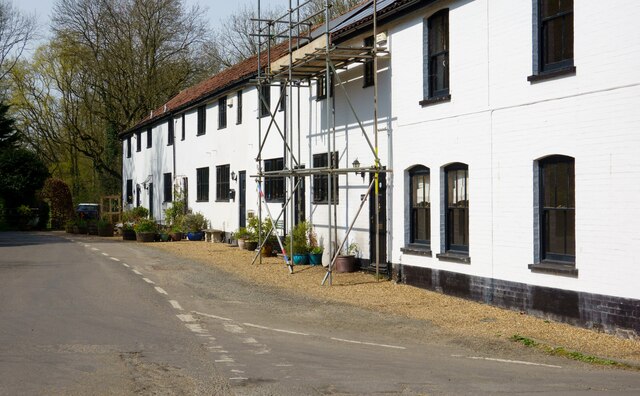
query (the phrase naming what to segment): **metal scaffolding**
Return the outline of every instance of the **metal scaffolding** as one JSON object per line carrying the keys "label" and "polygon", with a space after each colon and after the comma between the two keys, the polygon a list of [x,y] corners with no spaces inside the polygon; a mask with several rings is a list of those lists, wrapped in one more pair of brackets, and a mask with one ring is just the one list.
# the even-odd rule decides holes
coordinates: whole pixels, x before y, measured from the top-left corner
{"label": "metal scaffolding", "polygon": [[[259,195],[258,217],[261,228],[265,211],[274,226],[289,212],[287,229],[292,230],[295,223],[295,205],[302,205],[303,199],[295,199],[303,179],[309,176],[326,175],[328,188],[328,248],[330,260],[322,284],[328,280],[331,286],[334,263],[346,242],[365,203],[373,194],[375,213],[375,256],[376,279],[379,279],[380,265],[380,244],[379,173],[392,171],[381,165],[378,147],[378,55],[387,53],[386,48],[377,46],[377,0],[363,6],[373,6],[373,45],[355,47],[334,45],[331,40],[330,12],[332,1],[326,0],[322,10],[314,13],[308,12],[312,1],[289,0],[288,12],[276,19],[264,19],[261,14],[261,0],[258,0],[257,18],[252,19],[256,28],[252,36],[257,40],[258,56],[256,87],[258,94],[258,109],[267,109],[268,125],[264,131],[261,119],[258,123],[259,150],[256,157],[257,167],[256,181]],[[300,93],[302,87],[310,87],[313,80],[318,84],[326,84],[325,128],[327,161],[329,165],[319,168],[301,168],[301,130]],[[333,161],[333,153],[336,148],[336,132],[334,118],[334,99],[330,99],[330,85],[334,83],[340,88],[373,156],[374,166],[367,167],[340,168]],[[369,135],[355,109],[338,71],[345,69],[355,63],[373,62],[373,140]],[[332,202],[334,177],[355,172],[372,176],[365,195],[342,240],[338,242],[338,227],[336,217],[337,203]],[[263,171],[262,154],[269,134],[276,132],[281,136],[285,152],[284,170],[274,171]],[[286,199],[279,214],[274,218],[264,198],[263,180],[277,177],[286,179]],[[264,241],[259,227],[259,248],[253,262],[259,257],[261,262],[260,250],[271,233],[275,233],[289,271],[293,273],[292,252],[285,252],[283,242],[273,228],[269,230]],[[263,88],[280,87],[280,96],[275,111],[271,110]],[[312,30],[312,22],[318,17],[323,17],[324,23]],[[283,111],[283,126],[279,125],[276,113]],[[297,94],[294,112],[294,89]],[[290,231],[291,245],[293,247],[293,236]]]}

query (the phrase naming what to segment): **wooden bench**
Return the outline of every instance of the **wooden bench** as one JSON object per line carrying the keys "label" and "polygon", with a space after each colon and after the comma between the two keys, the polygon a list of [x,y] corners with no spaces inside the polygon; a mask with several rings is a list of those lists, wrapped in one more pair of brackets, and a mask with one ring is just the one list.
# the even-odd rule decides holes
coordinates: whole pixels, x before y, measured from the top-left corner
{"label": "wooden bench", "polygon": [[205,233],[205,238],[206,242],[208,242],[217,243],[222,242],[224,231],[216,229],[206,229],[202,231]]}

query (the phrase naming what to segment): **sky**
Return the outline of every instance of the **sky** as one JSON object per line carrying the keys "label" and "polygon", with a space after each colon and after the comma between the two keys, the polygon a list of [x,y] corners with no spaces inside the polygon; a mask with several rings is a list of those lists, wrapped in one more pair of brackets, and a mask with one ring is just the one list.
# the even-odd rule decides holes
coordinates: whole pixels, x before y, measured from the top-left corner
{"label": "sky", "polygon": [[[207,18],[212,28],[216,27],[230,15],[239,9],[244,6],[257,7],[258,0],[185,0],[188,6],[195,5],[199,5],[201,9],[206,9],[207,14]],[[19,9],[29,14],[37,14],[41,35],[46,36],[49,30],[50,17],[56,0],[13,0],[13,4]],[[261,0],[261,6],[263,9],[288,7],[289,0]],[[295,0],[291,1],[295,4]]]}

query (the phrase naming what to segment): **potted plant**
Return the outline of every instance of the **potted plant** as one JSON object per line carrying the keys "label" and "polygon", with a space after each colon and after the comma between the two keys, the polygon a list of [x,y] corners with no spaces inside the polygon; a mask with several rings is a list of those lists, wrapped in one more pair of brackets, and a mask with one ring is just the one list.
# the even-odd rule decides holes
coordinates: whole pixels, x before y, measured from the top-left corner
{"label": "potted plant", "polygon": [[191,241],[199,241],[203,240],[204,236],[203,230],[207,228],[207,221],[205,217],[200,213],[186,214],[183,219],[183,227],[187,234],[187,238]]}
{"label": "potted plant", "polygon": [[172,241],[181,241],[183,236],[182,228],[179,222],[170,226],[168,232],[169,230],[169,236]]}
{"label": "potted plant", "polygon": [[65,224],[65,232],[68,233],[74,233],[74,228],[77,227],[77,220],[73,219],[69,219]]}
{"label": "potted plant", "polygon": [[164,226],[159,226],[158,229],[158,235],[159,241],[164,242],[166,242],[170,240],[169,232],[168,231],[168,227]]}
{"label": "potted plant", "polygon": [[233,238],[237,241],[239,249],[245,249],[245,244],[247,240],[251,237],[251,235],[247,228],[243,227],[239,227],[234,233]]}
{"label": "potted plant", "polygon": [[339,273],[343,273],[354,272],[358,270],[356,256],[359,252],[359,246],[355,243],[351,243],[338,256],[335,261],[335,270]]}
{"label": "potted plant", "polygon": [[[310,227],[308,222],[300,222],[292,229],[292,238],[287,236],[285,247],[286,252],[291,255],[293,264],[298,265],[308,264],[309,260],[308,255],[310,249],[307,240],[308,231]],[[293,238],[293,246],[291,243]]]}
{"label": "potted plant", "polygon": [[136,233],[136,240],[139,242],[154,242],[157,230],[157,226],[154,220],[150,219],[142,219],[134,225],[134,229]]}
{"label": "potted plant", "polygon": [[311,227],[309,228],[308,237],[310,251],[309,254],[309,263],[312,265],[321,265],[322,263],[323,250],[324,250],[322,246],[320,246],[317,239],[317,235],[314,229]]}
{"label": "potted plant", "polygon": [[99,236],[106,237],[112,237],[114,234],[114,229],[113,224],[110,223],[110,222],[103,218],[97,221],[97,231]]}
{"label": "potted plant", "polygon": [[85,234],[85,236],[88,232],[88,226],[86,221],[82,220],[78,220],[76,224],[77,224],[77,228],[74,227],[74,233],[81,234]]}
{"label": "potted plant", "polygon": [[122,230],[122,239],[125,240],[136,240],[136,233],[135,231],[132,223],[123,223]]}

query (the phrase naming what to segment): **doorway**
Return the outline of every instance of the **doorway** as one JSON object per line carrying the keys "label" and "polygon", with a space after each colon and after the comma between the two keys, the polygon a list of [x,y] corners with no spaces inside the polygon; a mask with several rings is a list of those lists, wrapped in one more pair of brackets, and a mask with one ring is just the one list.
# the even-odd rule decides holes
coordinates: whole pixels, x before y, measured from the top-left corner
{"label": "doorway", "polygon": [[[381,273],[387,273],[388,271],[386,246],[388,241],[386,237],[387,231],[386,200],[386,173],[379,173],[378,177],[379,189],[379,227],[377,231],[380,246],[376,246],[375,207],[375,185],[369,200],[369,235],[370,239],[369,264],[369,268],[364,268],[370,270],[375,271],[376,267],[376,248],[379,253],[380,265],[379,269]],[[375,173],[370,173],[370,182],[375,177]]]}
{"label": "doorway", "polygon": [[239,193],[239,227],[246,227],[246,171],[239,171],[238,175],[238,179],[239,187],[238,185]]}

